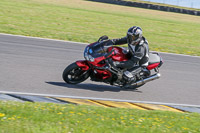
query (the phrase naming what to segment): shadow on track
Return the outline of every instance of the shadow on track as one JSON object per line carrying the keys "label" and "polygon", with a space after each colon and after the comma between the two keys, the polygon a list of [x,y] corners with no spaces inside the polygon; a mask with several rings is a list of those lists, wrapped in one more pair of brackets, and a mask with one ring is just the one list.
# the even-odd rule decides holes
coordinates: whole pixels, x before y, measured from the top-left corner
{"label": "shadow on track", "polygon": [[116,92],[125,91],[132,91],[140,93],[141,93],[143,92],[136,90],[138,89],[126,89],[118,87],[106,85],[100,85],[87,83],[75,84],[77,85],[68,84],[64,82],[44,82],[51,85],[52,85],[64,87],[70,88],[81,89],[89,90],[93,91],[97,91],[101,92],[108,91]]}

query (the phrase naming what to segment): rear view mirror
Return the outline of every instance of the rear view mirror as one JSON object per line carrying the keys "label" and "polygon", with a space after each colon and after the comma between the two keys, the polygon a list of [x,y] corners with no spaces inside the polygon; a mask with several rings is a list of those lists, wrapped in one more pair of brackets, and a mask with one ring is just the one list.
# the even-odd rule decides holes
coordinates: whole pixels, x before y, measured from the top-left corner
{"label": "rear view mirror", "polygon": [[105,41],[103,40],[108,40],[108,36],[104,35],[105,36],[101,36],[98,40],[98,42]]}

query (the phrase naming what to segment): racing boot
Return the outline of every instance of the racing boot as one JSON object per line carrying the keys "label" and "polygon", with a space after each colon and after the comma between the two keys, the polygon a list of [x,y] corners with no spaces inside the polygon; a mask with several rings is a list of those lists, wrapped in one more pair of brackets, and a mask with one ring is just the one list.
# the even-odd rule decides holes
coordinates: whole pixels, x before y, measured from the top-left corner
{"label": "racing boot", "polygon": [[130,85],[133,84],[135,81],[136,83],[137,78],[138,78],[140,73],[142,70],[142,68],[141,67],[137,67],[133,69],[131,70],[133,71],[128,71],[128,70],[123,73],[123,76],[126,81],[126,84],[124,86],[125,88],[129,88],[133,86]]}

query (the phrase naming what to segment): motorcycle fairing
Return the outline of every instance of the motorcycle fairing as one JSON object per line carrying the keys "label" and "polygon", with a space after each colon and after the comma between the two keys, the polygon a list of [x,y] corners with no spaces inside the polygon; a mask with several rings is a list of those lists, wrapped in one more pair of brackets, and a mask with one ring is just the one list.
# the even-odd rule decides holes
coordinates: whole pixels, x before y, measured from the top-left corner
{"label": "motorcycle fairing", "polygon": [[76,63],[79,67],[80,68],[85,71],[89,70],[90,67],[89,66],[86,60],[78,60],[80,61],[76,61]]}
{"label": "motorcycle fairing", "polygon": [[115,46],[113,47],[108,48],[108,52],[111,52],[109,51],[114,50],[114,55],[112,56],[112,60],[115,61],[120,61],[118,62],[123,61],[127,61],[128,59],[128,55],[123,53],[123,49],[119,47]]}
{"label": "motorcycle fairing", "polygon": [[101,63],[100,62],[106,59],[103,55],[102,57],[95,58],[93,62],[88,61],[89,63],[95,66],[99,67],[103,67],[105,64],[104,62],[103,64]]}
{"label": "motorcycle fairing", "polygon": [[[103,70],[92,68],[93,72],[94,70],[95,76],[95,77],[99,79],[100,80],[104,80],[109,78],[113,75],[107,70]],[[87,62],[89,61],[83,60],[79,60],[81,61],[76,61],[76,64],[84,71],[86,71],[90,69],[90,68]],[[105,65],[104,63],[103,65]]]}
{"label": "motorcycle fairing", "polygon": [[109,78],[113,75],[107,70],[94,69],[96,70],[94,70],[95,72],[95,76],[97,79],[104,80]]}

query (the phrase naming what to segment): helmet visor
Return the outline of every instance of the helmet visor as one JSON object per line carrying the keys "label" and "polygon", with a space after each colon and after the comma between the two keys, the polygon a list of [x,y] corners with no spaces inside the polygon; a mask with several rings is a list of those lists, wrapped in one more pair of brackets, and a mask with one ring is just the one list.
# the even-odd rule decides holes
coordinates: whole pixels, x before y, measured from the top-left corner
{"label": "helmet visor", "polygon": [[138,36],[136,36],[129,32],[127,34],[128,43],[130,43],[130,44],[135,41],[140,37]]}

